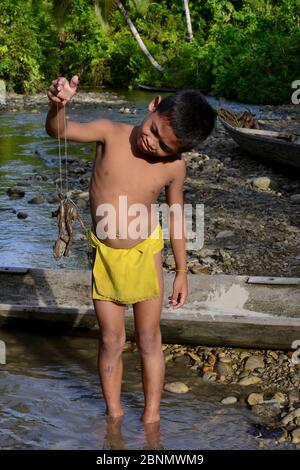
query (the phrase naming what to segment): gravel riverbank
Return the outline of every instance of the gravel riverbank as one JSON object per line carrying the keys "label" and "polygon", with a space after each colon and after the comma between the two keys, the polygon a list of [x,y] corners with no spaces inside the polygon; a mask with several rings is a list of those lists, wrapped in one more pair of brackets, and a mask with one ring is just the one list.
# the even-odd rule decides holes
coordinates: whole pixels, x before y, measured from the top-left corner
{"label": "gravel riverbank", "polygon": [[[253,350],[214,347],[171,345],[165,344],[163,349],[166,365],[178,364],[185,368],[186,372],[181,375],[187,377],[187,371],[194,376],[201,377],[202,383],[214,383],[216,387],[220,389],[221,396],[220,401],[225,407],[241,403],[250,408],[257,421],[252,434],[261,439],[272,439],[279,443],[287,441],[297,445],[300,445],[300,365],[297,352],[293,351]],[[190,390],[189,380],[181,382],[165,383],[165,390],[174,393],[186,393]],[[136,345],[132,344],[126,347],[136,349]]]}

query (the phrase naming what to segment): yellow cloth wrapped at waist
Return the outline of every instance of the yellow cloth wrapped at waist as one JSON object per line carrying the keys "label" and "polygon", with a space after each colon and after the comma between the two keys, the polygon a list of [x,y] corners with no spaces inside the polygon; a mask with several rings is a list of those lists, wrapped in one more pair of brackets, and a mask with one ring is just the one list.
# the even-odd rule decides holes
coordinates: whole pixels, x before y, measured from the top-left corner
{"label": "yellow cloth wrapped at waist", "polygon": [[153,255],[161,250],[164,245],[162,230],[159,222],[156,227],[149,237],[132,247],[124,249],[118,249],[107,246],[99,240],[93,230],[90,231],[91,244],[96,250],[93,269],[93,279],[92,298],[98,300],[110,300],[126,304],[132,304],[144,300],[159,297],[160,292],[156,269]]}

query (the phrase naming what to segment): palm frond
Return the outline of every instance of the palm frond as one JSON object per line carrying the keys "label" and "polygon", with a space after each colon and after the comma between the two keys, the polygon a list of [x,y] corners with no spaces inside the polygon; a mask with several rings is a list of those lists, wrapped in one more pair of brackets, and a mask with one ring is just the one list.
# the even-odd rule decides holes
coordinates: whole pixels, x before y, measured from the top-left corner
{"label": "palm frond", "polygon": [[94,3],[95,7],[95,11],[98,19],[100,19],[101,17],[100,23],[104,22],[104,24],[109,22],[109,20],[112,14],[117,7],[116,1],[114,0],[95,0]]}
{"label": "palm frond", "polygon": [[105,21],[103,13],[98,4],[99,3],[95,3],[94,7],[95,11],[95,15],[98,22],[101,26],[102,30],[106,33],[108,33],[109,29],[109,23],[107,19]]}
{"label": "palm frond", "polygon": [[130,0],[129,2],[130,6],[135,8],[139,14],[144,15],[145,15],[147,11],[150,4],[150,0]]}
{"label": "palm frond", "polygon": [[59,29],[63,29],[65,22],[66,17],[68,13],[71,8],[73,0],[53,0],[52,3],[52,13],[55,21]]}

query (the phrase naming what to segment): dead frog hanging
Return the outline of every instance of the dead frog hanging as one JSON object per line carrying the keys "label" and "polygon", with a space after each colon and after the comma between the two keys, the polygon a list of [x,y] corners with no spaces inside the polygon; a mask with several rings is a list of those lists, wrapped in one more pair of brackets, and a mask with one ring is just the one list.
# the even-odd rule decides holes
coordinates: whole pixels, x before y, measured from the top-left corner
{"label": "dead frog hanging", "polygon": [[60,193],[59,195],[60,199],[60,204],[57,210],[52,213],[52,216],[57,218],[58,227],[59,231],[59,235],[57,240],[54,245],[53,251],[53,255],[55,260],[59,260],[63,256],[68,257],[73,243],[73,229],[72,224],[75,220],[79,221],[83,230],[85,230],[85,226],[79,214],[78,209],[74,202],[68,197],[64,196]]}
{"label": "dead frog hanging", "polygon": [[[57,217],[58,231],[59,231],[58,238],[55,243],[53,249],[53,258],[57,261],[63,256],[68,257],[73,243],[73,230],[72,223],[77,219],[80,223],[82,228],[86,233],[86,228],[83,221],[80,216],[76,205],[68,196],[63,194],[62,183],[62,167],[61,148],[60,137],[59,120],[58,123],[58,146],[59,160],[60,176],[59,180],[60,184],[60,190],[58,194],[60,201],[58,209],[52,213],[52,217]],[[66,190],[68,194],[67,150],[66,136],[64,137],[65,151],[65,168]],[[64,128],[66,128],[65,108],[64,110]]]}

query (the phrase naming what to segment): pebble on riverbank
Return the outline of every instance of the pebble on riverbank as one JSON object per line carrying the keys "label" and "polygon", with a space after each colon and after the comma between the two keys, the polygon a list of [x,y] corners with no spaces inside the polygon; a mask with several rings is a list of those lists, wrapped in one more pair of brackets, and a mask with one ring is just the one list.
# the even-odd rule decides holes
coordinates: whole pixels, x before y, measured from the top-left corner
{"label": "pebble on riverbank", "polygon": [[25,195],[25,191],[21,189],[13,187],[14,188],[9,188],[7,191],[7,193],[10,199],[16,199],[23,198]]}
{"label": "pebble on riverbank", "polygon": [[182,394],[180,393],[186,393],[189,391],[189,387],[185,384],[181,382],[171,382],[173,383],[169,383],[165,384],[164,389],[164,390],[174,393]]}

